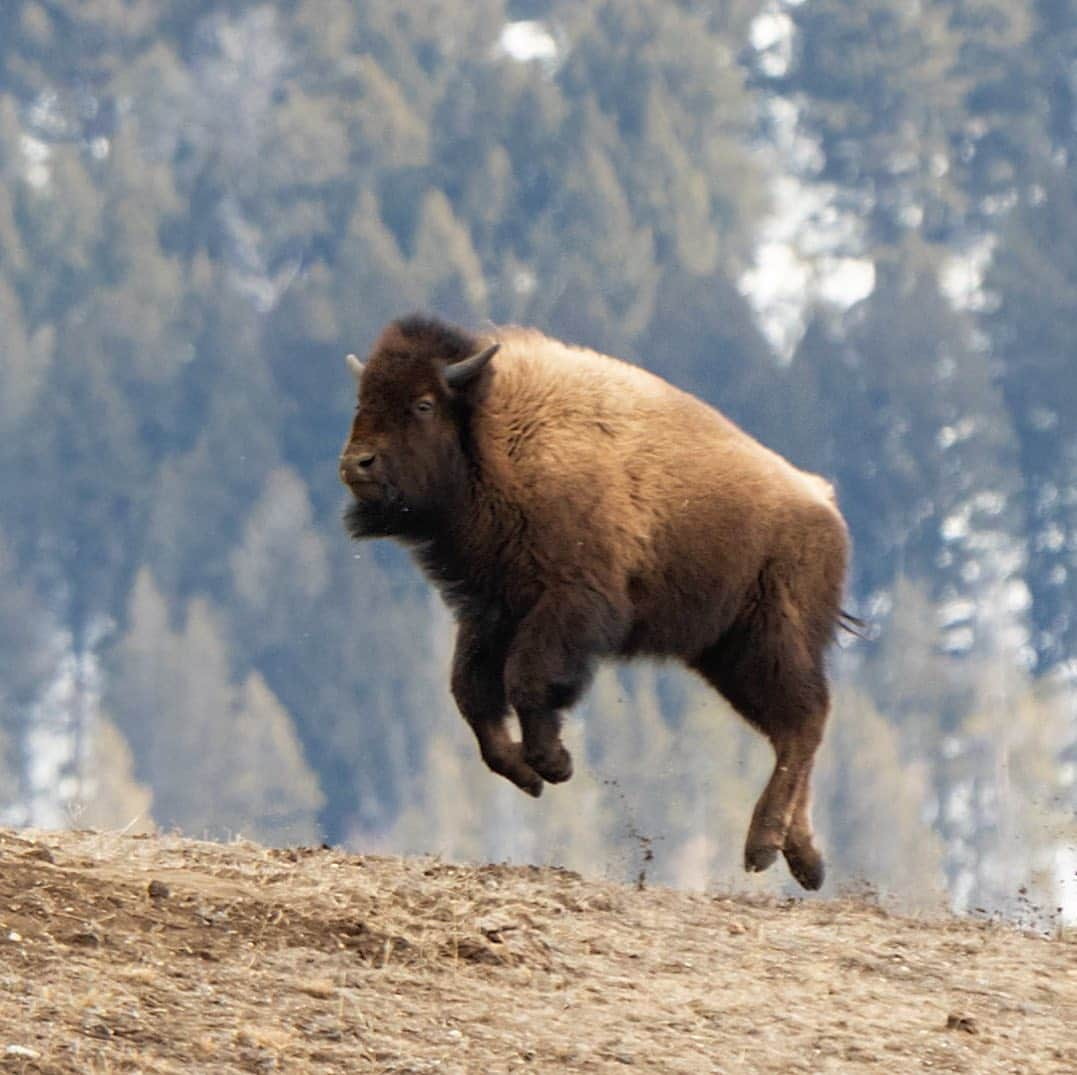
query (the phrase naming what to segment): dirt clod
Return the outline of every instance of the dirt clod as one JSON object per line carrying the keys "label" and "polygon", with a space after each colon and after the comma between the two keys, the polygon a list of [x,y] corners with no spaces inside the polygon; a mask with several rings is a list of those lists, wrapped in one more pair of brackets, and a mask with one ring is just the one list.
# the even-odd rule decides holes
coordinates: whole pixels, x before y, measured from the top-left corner
{"label": "dirt clod", "polygon": [[98,948],[101,944],[101,938],[99,934],[91,930],[80,930],[69,935],[67,939],[69,944],[88,948]]}
{"label": "dirt clod", "polygon": [[147,887],[148,896],[153,900],[162,900],[167,899],[170,895],[170,890],[166,884],[155,879],[150,881]]}
{"label": "dirt clod", "polygon": [[52,864],[55,861],[51,851],[47,847],[39,846],[33,846],[22,854],[24,858]]}

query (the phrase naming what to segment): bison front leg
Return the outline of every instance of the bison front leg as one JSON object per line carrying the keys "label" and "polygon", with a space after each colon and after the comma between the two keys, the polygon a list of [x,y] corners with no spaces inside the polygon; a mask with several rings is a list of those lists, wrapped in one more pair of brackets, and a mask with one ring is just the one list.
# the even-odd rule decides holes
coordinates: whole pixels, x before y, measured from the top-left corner
{"label": "bison front leg", "polygon": [[543,784],[542,776],[525,760],[523,744],[512,740],[506,722],[508,706],[504,681],[504,669],[507,641],[484,635],[469,624],[463,623],[458,632],[452,670],[452,693],[460,711],[474,732],[484,761],[492,771],[505,777],[533,797],[541,795]]}
{"label": "bison front leg", "polygon": [[509,651],[504,674],[509,700],[520,721],[525,761],[549,783],[568,781],[573,771],[572,757],[561,741],[561,710],[572,707],[591,680],[595,658],[609,646],[605,641],[607,614],[580,602],[577,593],[546,594],[521,623]]}

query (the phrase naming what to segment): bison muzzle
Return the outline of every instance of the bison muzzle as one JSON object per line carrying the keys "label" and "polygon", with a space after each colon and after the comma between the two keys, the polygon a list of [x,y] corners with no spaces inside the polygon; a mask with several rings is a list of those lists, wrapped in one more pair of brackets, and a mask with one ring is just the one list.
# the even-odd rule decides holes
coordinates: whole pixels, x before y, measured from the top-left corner
{"label": "bison muzzle", "polygon": [[[533,795],[572,775],[572,759],[560,740],[561,712],[580,698],[599,659],[637,656],[676,657],[696,671],[773,744],[777,762],[751,818],[744,856],[747,870],[764,870],[782,852],[794,877],[806,888],[819,888],[824,870],[810,824],[810,773],[830,707],[823,655],[839,622],[848,548],[847,530],[828,482],[792,466],[710,407],[639,367],[520,328],[501,328],[479,337],[434,319],[412,316],[388,324],[365,361],[347,356],[358,383],[358,407],[340,463],[340,476],[353,495],[344,520],[353,538],[390,537],[407,544],[452,609],[458,622],[451,690],[489,768]],[[520,741],[509,734],[509,709],[519,718]]]}

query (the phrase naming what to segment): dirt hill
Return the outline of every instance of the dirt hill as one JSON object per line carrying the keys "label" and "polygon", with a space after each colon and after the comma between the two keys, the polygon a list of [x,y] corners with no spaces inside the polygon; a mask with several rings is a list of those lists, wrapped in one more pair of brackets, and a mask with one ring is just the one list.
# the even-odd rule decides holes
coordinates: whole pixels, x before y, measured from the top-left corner
{"label": "dirt hill", "polygon": [[269,850],[258,846],[90,833],[0,832],[0,1069],[29,1072],[382,1072],[387,1073],[892,1071],[1077,1072],[1077,942],[1026,934],[994,922],[901,918],[865,901],[782,901],[707,896],[588,882],[567,871],[499,866],[467,867],[311,849]]}

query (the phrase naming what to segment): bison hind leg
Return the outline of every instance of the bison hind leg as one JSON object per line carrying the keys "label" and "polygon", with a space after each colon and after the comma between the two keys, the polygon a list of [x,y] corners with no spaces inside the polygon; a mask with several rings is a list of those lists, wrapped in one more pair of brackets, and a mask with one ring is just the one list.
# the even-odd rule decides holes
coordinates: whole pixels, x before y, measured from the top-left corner
{"label": "bison hind leg", "polygon": [[821,854],[815,845],[810,817],[810,789],[806,780],[804,788],[794,810],[793,819],[782,850],[792,877],[805,889],[815,891],[821,887],[825,878],[825,864]]}
{"label": "bison hind leg", "polygon": [[782,606],[788,599],[780,586],[764,595],[764,600],[720,640],[692,662],[692,666],[727,699],[734,708],[769,739],[776,755],[773,772],[755,807],[745,844],[744,864],[749,873],[767,869],[782,852],[793,876],[803,888],[817,889],[824,879],[824,862],[814,842],[810,818],[810,779],[816,751],[821,741],[829,707],[828,690],[822,664],[822,646],[813,641],[794,609]]}

